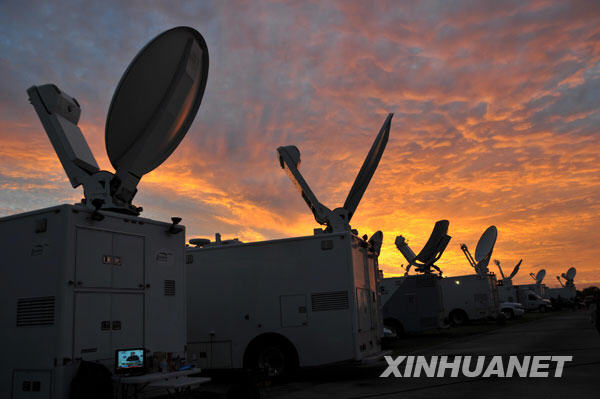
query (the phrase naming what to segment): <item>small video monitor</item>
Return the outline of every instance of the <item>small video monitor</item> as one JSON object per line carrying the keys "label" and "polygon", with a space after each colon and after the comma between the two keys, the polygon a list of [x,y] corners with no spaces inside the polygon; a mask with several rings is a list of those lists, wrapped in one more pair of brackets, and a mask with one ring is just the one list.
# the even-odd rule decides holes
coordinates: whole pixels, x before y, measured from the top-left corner
{"label": "small video monitor", "polygon": [[137,373],[144,372],[145,368],[145,352],[144,348],[132,348],[130,349],[120,349],[116,351],[115,360],[115,374],[122,374]]}

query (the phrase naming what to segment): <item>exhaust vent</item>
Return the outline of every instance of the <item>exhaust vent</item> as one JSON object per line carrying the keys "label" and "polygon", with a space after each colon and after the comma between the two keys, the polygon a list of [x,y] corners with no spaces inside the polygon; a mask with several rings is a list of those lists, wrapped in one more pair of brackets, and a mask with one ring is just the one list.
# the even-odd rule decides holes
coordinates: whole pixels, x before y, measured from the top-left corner
{"label": "exhaust vent", "polygon": [[335,291],[333,292],[317,293],[311,294],[312,311],[322,311],[341,310],[348,309],[349,305],[348,296],[348,291]]}
{"label": "exhaust vent", "polygon": [[17,305],[17,318],[16,323],[17,327],[42,326],[54,324],[55,296],[49,297],[19,298]]}
{"label": "exhaust vent", "polygon": [[164,295],[167,296],[175,296],[176,292],[175,280],[164,280]]}

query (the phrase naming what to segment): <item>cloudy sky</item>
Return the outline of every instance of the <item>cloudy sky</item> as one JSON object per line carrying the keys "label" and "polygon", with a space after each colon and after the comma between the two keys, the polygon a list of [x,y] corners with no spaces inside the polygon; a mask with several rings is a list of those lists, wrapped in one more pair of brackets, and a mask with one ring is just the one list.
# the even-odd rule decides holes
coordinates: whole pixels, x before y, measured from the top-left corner
{"label": "cloudy sky", "polygon": [[436,220],[449,219],[452,241],[439,264],[448,276],[472,272],[458,246],[464,242],[473,250],[481,233],[493,223],[500,231],[494,255],[508,270],[521,258],[525,259],[515,282],[530,282],[529,273],[544,268],[548,271],[547,284],[556,285],[555,275],[575,265],[579,286],[600,282],[600,81],[600,1],[500,1],[460,0],[405,2],[234,1],[162,2],[153,1],[49,2],[1,1],[0,9],[0,216],[80,200],[82,189],[72,189],[25,93],[28,86],[52,82],[79,100],[83,109],[80,125],[102,169],[112,170],[104,149],[104,125],[109,102],[121,74],[138,50],[155,35],[175,25],[191,25],[203,34],[210,52],[209,78],[201,108],[186,138],[168,161],[142,179],[134,204],[144,206],[144,216],[164,220],[181,215],[191,237],[210,237],[216,232],[247,241],[307,235],[318,225],[275,158],[277,146],[295,144],[302,151],[302,172],[321,202],[332,208],[342,205],[374,137],[388,112],[395,112],[389,143],[376,173],[351,223],[361,234],[382,230],[385,238],[380,262],[387,276],[401,273],[404,260],[393,245],[395,236],[402,233],[416,252],[423,246]]}

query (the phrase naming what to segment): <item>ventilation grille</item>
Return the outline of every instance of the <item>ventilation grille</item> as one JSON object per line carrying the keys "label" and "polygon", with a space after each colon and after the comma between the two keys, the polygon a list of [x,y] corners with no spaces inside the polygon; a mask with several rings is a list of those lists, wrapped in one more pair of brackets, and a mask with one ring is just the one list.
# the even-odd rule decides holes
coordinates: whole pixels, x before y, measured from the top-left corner
{"label": "ventilation grille", "polygon": [[334,292],[316,293],[311,295],[312,311],[322,311],[339,310],[348,309],[349,305],[348,296],[348,291],[336,291]]}
{"label": "ventilation grille", "polygon": [[164,295],[167,296],[175,296],[176,292],[175,280],[164,280]]}
{"label": "ventilation grille", "polygon": [[23,298],[18,299],[17,308],[17,318],[16,325],[19,327],[53,325],[54,321],[55,297]]}

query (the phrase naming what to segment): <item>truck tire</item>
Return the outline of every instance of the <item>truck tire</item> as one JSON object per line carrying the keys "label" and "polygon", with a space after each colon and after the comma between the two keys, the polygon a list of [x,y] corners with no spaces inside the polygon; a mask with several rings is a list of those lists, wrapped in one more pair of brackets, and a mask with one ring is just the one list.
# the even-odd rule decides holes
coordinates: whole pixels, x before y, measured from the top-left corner
{"label": "truck tire", "polygon": [[504,309],[502,311],[506,316],[507,319],[511,320],[515,318],[514,311],[512,309],[508,308]]}
{"label": "truck tire", "polygon": [[261,339],[251,344],[247,350],[247,354],[245,363],[245,367],[253,370],[259,373],[263,376],[269,379],[278,379],[289,376],[294,373],[298,365],[298,358],[295,349],[291,343],[283,338],[270,337],[270,339]]}
{"label": "truck tire", "polygon": [[402,324],[399,320],[392,318],[384,320],[384,325],[390,329],[396,334],[396,338],[401,338],[404,334],[404,330]]}
{"label": "truck tire", "polygon": [[546,305],[540,305],[539,310],[540,312],[544,313],[548,310],[547,309]]}
{"label": "truck tire", "polygon": [[256,361],[256,368],[262,372],[268,377],[274,378],[284,376],[286,373],[288,360],[285,351],[281,346],[276,344],[272,345],[267,345],[263,347],[258,351]]}
{"label": "truck tire", "polygon": [[455,309],[450,313],[449,318],[450,323],[455,326],[460,326],[465,325],[468,321],[468,316],[464,310],[460,309]]}

